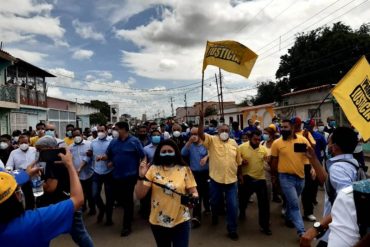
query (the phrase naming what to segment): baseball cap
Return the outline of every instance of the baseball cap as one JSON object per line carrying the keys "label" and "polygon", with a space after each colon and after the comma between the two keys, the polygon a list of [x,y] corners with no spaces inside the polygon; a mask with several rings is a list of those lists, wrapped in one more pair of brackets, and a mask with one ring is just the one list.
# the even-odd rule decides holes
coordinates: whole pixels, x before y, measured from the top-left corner
{"label": "baseball cap", "polygon": [[13,194],[17,187],[17,185],[22,185],[29,181],[30,177],[29,176],[26,172],[22,171],[14,171],[10,173],[5,171],[4,170],[0,168],[0,204],[6,201]]}
{"label": "baseball cap", "polygon": [[296,125],[301,125],[302,123],[302,121],[300,117],[292,117],[290,120],[291,124]]}
{"label": "baseball cap", "polygon": [[277,130],[275,124],[270,124],[268,127],[274,130],[275,133]]}

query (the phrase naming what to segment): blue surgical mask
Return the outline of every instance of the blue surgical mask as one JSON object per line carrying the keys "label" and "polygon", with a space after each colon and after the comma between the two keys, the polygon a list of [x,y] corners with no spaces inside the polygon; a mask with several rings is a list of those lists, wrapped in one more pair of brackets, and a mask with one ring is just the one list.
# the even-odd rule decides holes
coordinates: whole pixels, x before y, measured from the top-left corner
{"label": "blue surgical mask", "polygon": [[47,130],[46,132],[45,130],[45,134],[46,136],[55,137],[55,131],[51,130]]}
{"label": "blue surgical mask", "polygon": [[158,144],[160,142],[161,138],[160,136],[153,136],[152,135],[151,140],[153,144]]}
{"label": "blue surgical mask", "polygon": [[270,140],[270,136],[267,134],[263,134],[263,140],[265,141],[269,141]]}

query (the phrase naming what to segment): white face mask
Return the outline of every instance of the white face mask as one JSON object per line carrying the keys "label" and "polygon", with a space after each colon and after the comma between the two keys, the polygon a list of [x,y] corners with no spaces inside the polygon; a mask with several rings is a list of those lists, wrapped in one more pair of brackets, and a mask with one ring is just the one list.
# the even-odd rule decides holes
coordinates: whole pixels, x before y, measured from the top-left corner
{"label": "white face mask", "polygon": [[179,131],[174,131],[173,134],[174,137],[178,138],[181,134],[181,132]]}
{"label": "white face mask", "polygon": [[119,132],[117,130],[113,130],[112,133],[113,138],[117,138],[119,136]]}
{"label": "white face mask", "polygon": [[98,138],[100,139],[104,139],[106,136],[105,132],[98,132]]}
{"label": "white face mask", "polygon": [[221,132],[219,136],[222,141],[225,141],[229,139],[229,134],[225,132],[222,132],[222,134]]}
{"label": "white face mask", "polygon": [[76,144],[80,144],[82,141],[83,140],[81,136],[78,136],[74,137],[74,143]]}
{"label": "white face mask", "polygon": [[5,142],[1,142],[0,145],[0,149],[4,150],[8,148],[9,147],[8,143]]}
{"label": "white face mask", "polygon": [[29,147],[29,144],[24,143],[20,145],[19,148],[23,151],[27,151]]}
{"label": "white face mask", "polygon": [[45,134],[46,136],[55,137],[55,131],[51,130],[47,130],[46,132],[45,130]]}
{"label": "white face mask", "polygon": [[318,126],[318,130],[319,132],[323,132],[325,127],[326,126]]}

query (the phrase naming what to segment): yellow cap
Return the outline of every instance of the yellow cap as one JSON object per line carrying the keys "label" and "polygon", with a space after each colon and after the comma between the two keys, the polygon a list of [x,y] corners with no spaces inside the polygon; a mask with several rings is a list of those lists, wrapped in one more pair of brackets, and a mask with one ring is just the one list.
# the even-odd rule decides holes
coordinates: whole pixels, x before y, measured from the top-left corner
{"label": "yellow cap", "polygon": [[277,131],[276,128],[275,124],[270,124],[268,127],[273,129],[275,133]]}
{"label": "yellow cap", "polygon": [[17,183],[15,179],[11,174],[4,172],[0,172],[0,204],[4,202],[8,199],[9,199],[12,194],[13,194],[17,187]]}

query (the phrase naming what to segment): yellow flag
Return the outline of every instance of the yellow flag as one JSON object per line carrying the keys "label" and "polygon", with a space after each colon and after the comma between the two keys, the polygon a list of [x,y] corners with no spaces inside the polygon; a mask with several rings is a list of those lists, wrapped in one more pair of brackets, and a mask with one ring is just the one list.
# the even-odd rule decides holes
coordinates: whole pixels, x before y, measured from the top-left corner
{"label": "yellow flag", "polygon": [[203,64],[203,73],[207,66],[208,65],[213,65],[225,70],[229,72],[238,74],[248,78],[255,63],[258,55],[251,50],[247,47],[235,41],[230,41],[221,41],[211,42],[207,41],[207,45],[204,57]]}
{"label": "yellow flag", "polygon": [[340,81],[334,88],[332,93],[341,107],[348,119],[351,123],[359,132],[363,137],[364,141],[370,138],[370,66],[364,55],[362,57],[351,69]]}

